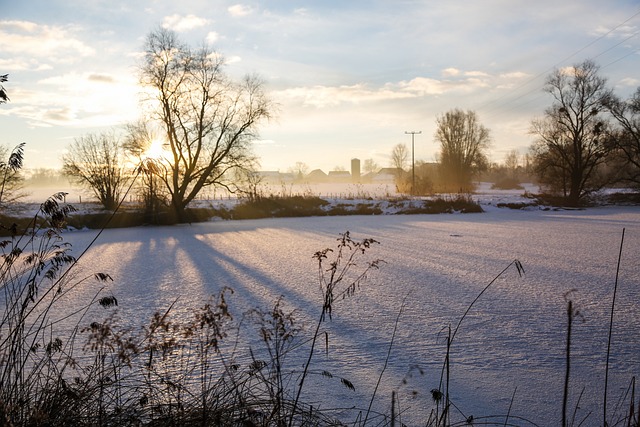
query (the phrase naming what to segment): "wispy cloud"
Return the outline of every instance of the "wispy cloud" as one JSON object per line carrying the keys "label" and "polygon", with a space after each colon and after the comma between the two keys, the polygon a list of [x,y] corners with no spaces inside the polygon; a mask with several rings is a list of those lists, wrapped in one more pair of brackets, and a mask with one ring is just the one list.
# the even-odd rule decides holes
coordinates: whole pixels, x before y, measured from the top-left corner
{"label": "wispy cloud", "polygon": [[31,126],[39,127],[62,126],[80,127],[91,126],[103,126],[133,120],[138,116],[138,100],[136,95],[140,90],[137,86],[134,78],[126,79],[107,74],[70,72],[66,74],[44,78],[37,82],[38,90],[24,90],[16,92],[9,113],[26,119]]}
{"label": "wispy cloud", "polygon": [[92,56],[96,53],[95,49],[74,36],[73,27],[40,25],[29,21],[0,21],[0,38],[3,42],[0,46],[1,53],[14,55],[17,62],[21,61],[23,57],[32,57],[31,69],[34,65],[33,58],[41,60],[45,57],[47,61],[56,62],[74,62],[74,58]]}
{"label": "wispy cloud", "polygon": [[237,17],[241,17],[246,16],[252,13],[252,8],[246,5],[240,4],[236,4],[231,6],[227,9],[231,16]]}
{"label": "wispy cloud", "polygon": [[450,77],[459,75],[461,71],[455,68],[447,68],[443,70],[442,71],[442,75],[446,77]]}
{"label": "wispy cloud", "polygon": [[357,84],[348,86],[344,85],[335,87],[325,86],[301,87],[291,88],[278,92],[277,96],[290,100],[296,100],[307,106],[311,106],[319,108],[334,107],[343,104],[356,104],[376,102],[385,100],[406,98],[412,96],[411,94],[403,93],[392,88],[383,87],[376,89],[370,88],[363,84]]}
{"label": "wispy cloud", "polygon": [[219,34],[216,32],[212,31],[208,33],[205,39],[208,42],[206,43],[212,44],[216,43],[220,38]]}
{"label": "wispy cloud", "polygon": [[518,72],[503,74],[495,76],[483,71],[465,71],[452,68],[448,68],[444,73],[448,78],[437,79],[423,76],[397,82],[390,82],[378,86],[362,83],[351,85],[328,86],[324,85],[306,86],[300,86],[286,89],[275,92],[276,96],[283,102],[296,102],[304,106],[319,108],[330,108],[342,105],[359,105],[363,107],[374,104],[389,101],[407,100],[448,95],[455,97],[475,92],[479,93],[488,89],[506,89],[515,85],[528,76],[526,73]]}
{"label": "wispy cloud", "polygon": [[162,26],[167,29],[171,29],[178,32],[182,32],[201,27],[205,26],[209,22],[208,20],[191,14],[186,16],[176,14],[164,17]]}
{"label": "wispy cloud", "polygon": [[634,78],[626,78],[624,79],[623,79],[619,82],[620,86],[633,87],[635,87],[640,86],[640,79]]}

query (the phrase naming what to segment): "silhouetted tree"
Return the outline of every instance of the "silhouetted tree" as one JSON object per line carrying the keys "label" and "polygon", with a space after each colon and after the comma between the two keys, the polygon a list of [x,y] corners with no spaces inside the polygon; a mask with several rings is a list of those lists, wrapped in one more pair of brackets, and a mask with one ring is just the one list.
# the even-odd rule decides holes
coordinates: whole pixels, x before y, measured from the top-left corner
{"label": "silhouetted tree", "polygon": [[518,169],[520,165],[519,156],[517,150],[510,150],[505,156],[504,165],[508,172],[512,178],[516,178]]}
{"label": "silhouetted tree", "polygon": [[294,164],[295,165],[290,168],[289,167],[289,171],[293,176],[295,181],[302,181],[309,171],[309,167],[306,163],[299,161]]}
{"label": "silhouetted tree", "polygon": [[61,170],[50,168],[37,168],[32,170],[25,182],[26,185],[30,187],[50,187],[65,188],[68,184],[68,179],[63,175]]}
{"label": "silhouetted tree", "polygon": [[554,102],[545,112],[543,118],[533,120],[531,133],[538,137],[532,148],[536,170],[540,182],[553,192],[561,193],[569,205],[577,205],[589,193],[602,187],[607,182],[599,173],[598,167],[604,162],[607,152],[610,148],[604,141],[607,122],[601,113],[612,97],[612,93],[606,84],[606,79],[599,75],[599,67],[592,61],[588,60],[569,68],[556,70],[547,78],[544,91],[552,95]]}
{"label": "silhouetted tree", "polygon": [[391,166],[398,169],[405,170],[408,164],[409,154],[406,144],[399,143],[393,147],[391,155]]}
{"label": "silhouetted tree", "polygon": [[255,160],[251,153],[250,144],[257,136],[258,124],[272,115],[272,106],[264,91],[262,81],[254,76],[245,77],[241,82],[231,81],[223,72],[224,59],[206,46],[194,50],[179,41],[175,33],[165,29],[158,29],[148,35],[145,46],[145,58],[140,70],[141,82],[154,92],[157,107],[155,117],[161,124],[170,153],[166,167],[160,177],[169,194],[172,206],[179,221],[187,221],[186,208],[202,189],[209,186],[222,186],[233,192],[238,188],[233,178],[241,174],[231,173],[237,169],[252,170],[255,166]]}
{"label": "silhouetted tree", "polygon": [[616,97],[612,97],[607,107],[610,113],[618,124],[617,128],[614,132],[614,136],[611,139],[616,156],[621,159],[623,163],[620,169],[620,174],[619,178],[623,181],[631,184],[636,188],[640,188],[640,86],[636,91],[628,100],[624,101]]}
{"label": "silhouetted tree", "polygon": [[372,159],[365,159],[363,165],[363,171],[366,173],[373,173],[377,172],[380,168],[378,164]]}
{"label": "silhouetted tree", "polygon": [[87,134],[76,139],[68,148],[68,152],[63,157],[63,173],[68,176],[71,180],[93,192],[105,209],[113,210],[117,207],[124,187],[130,177],[124,165],[121,142],[114,132],[98,134]]}
{"label": "silhouetted tree", "polygon": [[439,159],[441,176],[445,184],[456,191],[471,191],[472,178],[474,174],[486,168],[487,163],[486,152],[490,143],[490,135],[489,130],[479,123],[476,113],[472,111],[463,111],[459,109],[454,109],[437,118],[436,123],[437,127],[435,137],[436,142],[440,143],[440,152]]}

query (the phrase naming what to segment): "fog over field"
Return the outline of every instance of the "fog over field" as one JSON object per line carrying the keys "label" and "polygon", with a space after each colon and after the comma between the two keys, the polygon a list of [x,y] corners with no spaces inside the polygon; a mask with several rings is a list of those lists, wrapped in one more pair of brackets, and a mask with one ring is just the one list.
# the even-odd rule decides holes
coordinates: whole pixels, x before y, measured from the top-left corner
{"label": "fog over field", "polygon": [[[270,308],[278,297],[283,295],[285,307],[296,310],[296,317],[310,332],[320,313],[322,300],[318,282],[317,262],[311,257],[316,251],[336,245],[339,234],[349,230],[354,239],[372,238],[380,242],[367,252],[355,268],[363,268],[366,259],[383,259],[379,270],[372,271],[353,297],[335,303],[332,320],[323,325],[330,339],[326,355],[324,341],[311,366],[317,371],[326,370],[353,383],[355,391],[343,387],[335,380],[314,376],[306,386],[301,399],[319,408],[348,407],[366,408],[385,361],[396,319],[400,313],[397,333],[373,408],[389,413],[392,390],[398,393],[402,421],[411,426],[425,420],[432,405],[430,391],[439,385],[447,326],[455,326],[469,305],[488,283],[517,258],[526,271],[522,278],[512,265],[480,298],[460,327],[451,352],[451,399],[464,415],[454,411],[456,418],[512,414],[542,425],[560,425],[566,328],[566,298],[570,298],[580,312],[573,330],[570,408],[572,412],[583,389],[576,420],[580,420],[592,411],[583,426],[602,425],[602,399],[607,336],[618,254],[623,228],[625,232],[614,321],[609,386],[609,415],[639,369],[640,354],[638,302],[640,298],[640,212],[634,207],[603,207],[580,210],[506,210],[489,205],[497,195],[486,195],[483,214],[395,215],[219,221],[177,226],[106,230],[79,263],[83,273],[100,271],[110,274],[115,281],[105,292],[118,297],[120,319],[131,326],[144,324],[153,312],[166,310],[177,298],[174,315],[185,316],[226,285],[236,292],[227,299],[237,320],[251,307]],[[95,237],[96,231],[76,231],[63,234],[77,254]],[[309,345],[305,343],[286,359],[290,369],[300,371]],[[259,355],[260,350],[247,325],[239,335]],[[79,290],[73,297],[79,300],[93,297],[98,285]],[[617,408],[618,416],[628,410]]]}

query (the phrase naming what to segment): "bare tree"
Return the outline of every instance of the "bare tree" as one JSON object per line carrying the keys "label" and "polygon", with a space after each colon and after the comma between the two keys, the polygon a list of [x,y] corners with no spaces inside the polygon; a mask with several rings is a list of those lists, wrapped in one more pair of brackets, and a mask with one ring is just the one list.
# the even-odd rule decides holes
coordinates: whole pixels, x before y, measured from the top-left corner
{"label": "bare tree", "polygon": [[628,100],[624,101],[614,96],[607,106],[610,113],[618,124],[617,128],[614,132],[614,136],[611,140],[615,154],[622,159],[623,165],[620,178],[623,181],[632,184],[635,188],[640,188],[640,86],[636,91]]}
{"label": "bare tree", "polygon": [[474,174],[486,168],[487,162],[486,152],[490,143],[490,135],[489,130],[479,123],[476,113],[472,111],[463,111],[459,109],[454,109],[437,118],[435,138],[436,142],[440,143],[440,171],[445,185],[460,191],[470,191],[472,178]]}
{"label": "bare tree", "polygon": [[612,91],[607,87],[606,79],[599,75],[599,67],[592,61],[588,60],[567,69],[557,69],[547,79],[544,90],[553,96],[554,102],[545,112],[544,118],[533,120],[531,133],[538,137],[532,149],[537,173],[541,183],[553,191],[561,190],[566,202],[571,205],[577,205],[589,193],[602,187],[606,182],[599,174],[598,168],[604,161],[609,147],[603,142],[608,124],[601,113],[612,97]]}
{"label": "bare tree", "polygon": [[391,154],[391,163],[392,167],[403,170],[405,170],[408,164],[409,156],[409,152],[406,144],[399,143],[393,147]]}
{"label": "bare tree", "polygon": [[237,190],[237,184],[232,178],[241,174],[229,173],[239,169],[249,170],[255,167],[255,159],[251,154],[251,143],[257,136],[258,124],[271,116],[273,107],[265,93],[262,81],[254,76],[245,77],[241,82],[231,81],[223,72],[224,59],[206,46],[194,50],[180,42],[174,32],[162,28],[147,35],[145,59],[140,71],[142,83],[154,91],[157,108],[155,118],[161,123],[170,153],[165,171],[160,177],[170,195],[171,203],[179,221],[187,221],[186,208],[202,189],[209,186],[222,186],[231,191]]}
{"label": "bare tree", "polygon": [[306,163],[299,161],[295,163],[295,165],[290,168],[289,167],[289,172],[293,175],[295,180],[298,181],[302,181],[309,171],[309,167]]}
{"label": "bare tree", "polygon": [[504,164],[506,168],[512,171],[514,171],[520,166],[520,162],[519,157],[517,150],[513,149],[515,150],[510,150],[505,156]]}
{"label": "bare tree", "polygon": [[363,169],[364,173],[373,173],[377,172],[380,168],[379,166],[373,159],[369,158],[364,160]]}
{"label": "bare tree", "polygon": [[122,147],[119,138],[112,132],[99,134],[88,134],[78,138],[68,147],[68,152],[63,157],[63,173],[80,185],[91,190],[106,210],[114,210],[118,205],[123,189],[130,177],[123,162]]}

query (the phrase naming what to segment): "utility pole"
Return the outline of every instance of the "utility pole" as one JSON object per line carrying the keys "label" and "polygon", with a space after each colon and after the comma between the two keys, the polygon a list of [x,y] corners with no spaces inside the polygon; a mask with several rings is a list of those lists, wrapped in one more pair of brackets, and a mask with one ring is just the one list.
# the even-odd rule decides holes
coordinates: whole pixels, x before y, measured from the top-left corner
{"label": "utility pole", "polygon": [[412,145],[412,178],[411,195],[414,195],[415,183],[415,165],[414,144],[414,137],[416,134],[420,134],[423,132],[419,131],[405,131],[405,134],[409,134],[411,135]]}

